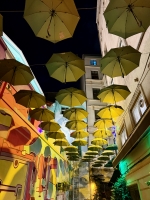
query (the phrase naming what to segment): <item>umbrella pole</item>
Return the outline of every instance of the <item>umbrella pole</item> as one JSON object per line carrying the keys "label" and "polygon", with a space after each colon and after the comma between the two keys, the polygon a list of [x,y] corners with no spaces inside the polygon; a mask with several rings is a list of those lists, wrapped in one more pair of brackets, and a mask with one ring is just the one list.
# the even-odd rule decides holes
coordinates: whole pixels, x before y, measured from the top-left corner
{"label": "umbrella pole", "polygon": [[114,94],[114,90],[112,88],[112,91],[114,99],[115,105],[116,105],[115,95]]}
{"label": "umbrella pole", "polygon": [[112,120],[113,126],[114,124],[114,123],[111,112],[110,107],[109,108],[110,114]]}
{"label": "umbrella pole", "polygon": [[121,74],[122,72],[122,76],[124,79],[124,74],[122,70],[122,65],[121,64],[120,57],[118,57],[118,61],[120,66]]}

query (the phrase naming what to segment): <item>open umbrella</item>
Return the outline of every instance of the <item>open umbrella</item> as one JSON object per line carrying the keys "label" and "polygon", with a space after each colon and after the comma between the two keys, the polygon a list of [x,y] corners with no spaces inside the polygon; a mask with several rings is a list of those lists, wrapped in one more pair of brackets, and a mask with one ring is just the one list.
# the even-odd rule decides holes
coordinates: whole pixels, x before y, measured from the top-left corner
{"label": "open umbrella", "polygon": [[87,141],[82,139],[77,139],[73,141],[72,144],[72,145],[77,146],[83,146],[87,145]]}
{"label": "open umbrella", "polygon": [[112,78],[115,77],[121,76],[124,77],[124,76],[129,74],[132,71],[139,66],[140,59],[141,55],[141,53],[130,46],[126,46],[126,47],[115,48],[110,50],[101,60],[101,72],[106,75]]}
{"label": "open umbrella", "polygon": [[116,144],[112,144],[112,145],[107,146],[105,150],[118,150],[118,148]]}
{"label": "open umbrella", "polygon": [[79,131],[72,132],[70,135],[70,137],[77,138],[84,138],[89,136],[89,133],[83,130],[79,130]]}
{"label": "open umbrella", "polygon": [[98,155],[98,151],[91,151],[89,150],[85,153],[88,155]]}
{"label": "open umbrella", "polygon": [[87,99],[85,93],[81,90],[79,90],[75,88],[72,87],[70,88],[63,89],[58,92],[56,96],[56,99],[60,104],[65,105],[70,107],[79,106],[83,104],[86,100]]}
{"label": "open umbrella", "polygon": [[79,155],[78,152],[67,152],[66,155],[70,156]]}
{"label": "open umbrella", "polygon": [[93,164],[92,167],[101,167],[103,165],[99,163],[95,163],[97,164]]}
{"label": "open umbrella", "polygon": [[63,83],[70,82],[74,82],[78,80],[79,78],[85,74],[85,70],[84,61],[80,58],[71,52],[65,52],[67,53],[63,53],[53,54],[49,61],[47,62],[46,66],[48,70],[49,74],[52,78],[54,78]]}
{"label": "open umbrella", "polygon": [[86,155],[85,153],[84,158],[89,159],[91,158],[92,159],[96,158],[95,157],[95,155]]}
{"label": "open umbrella", "polygon": [[83,122],[85,121],[77,120],[70,120],[72,121],[68,121],[66,124],[66,127],[71,130],[78,130],[76,131],[83,129],[87,127],[87,123]]}
{"label": "open umbrella", "polygon": [[88,114],[89,113],[84,110],[85,109],[79,108],[72,108],[67,110],[63,113],[63,115],[64,117],[70,120],[81,120],[85,118],[87,118]]}
{"label": "open umbrella", "polygon": [[54,119],[54,113],[53,112],[48,110],[49,109],[43,108],[37,108],[33,110],[30,110],[29,115],[30,113],[30,117],[39,121],[49,121],[53,119]]}
{"label": "open umbrella", "polygon": [[133,35],[141,32],[145,32],[148,27],[149,27],[150,23],[149,19],[150,17],[150,1],[146,0],[147,1],[139,0],[111,0],[109,4],[104,13],[104,15],[108,29],[109,33],[111,33],[119,36],[123,38],[127,38]]}
{"label": "open umbrella", "polygon": [[26,0],[24,15],[25,20],[27,21],[30,26],[37,37],[40,37],[55,43],[68,38],[72,37],[77,24],[80,18],[76,8],[73,0],[62,0],[64,1],[56,0],[50,0],[52,1],[46,0]]}
{"label": "open umbrella", "polygon": [[78,150],[79,149],[75,146],[66,146],[68,147],[64,148],[64,151],[73,152],[77,152]]}
{"label": "open umbrella", "polygon": [[57,146],[68,146],[69,144],[67,140],[65,139],[56,139],[54,143],[53,144]]}
{"label": "open umbrella", "polygon": [[114,125],[113,124],[112,120],[108,119],[100,119],[95,122],[94,123],[94,127],[97,127],[99,129],[105,129],[110,127]]}
{"label": "open umbrella", "polygon": [[58,139],[62,139],[65,138],[65,135],[62,131],[58,130],[59,131],[55,131],[49,132],[46,134],[48,138]]}
{"label": "open umbrella", "polygon": [[88,150],[95,151],[99,151],[103,148],[101,146],[97,145],[90,145],[88,148]]}
{"label": "open umbrella", "polygon": [[53,131],[57,131],[61,128],[59,124],[55,122],[42,122],[39,126],[40,128],[46,131],[50,131],[51,133]]}
{"label": "open umbrella", "polygon": [[105,161],[110,160],[109,157],[110,156],[102,156],[98,157],[98,160],[102,160]]}
{"label": "open umbrella", "polygon": [[14,94],[14,97],[16,101],[16,103],[20,104],[28,108],[38,108],[46,104],[46,102],[45,97],[35,91],[29,90],[22,90],[18,91],[18,92]]}
{"label": "open umbrella", "polygon": [[131,93],[128,88],[127,86],[121,85],[114,85],[116,84],[109,86],[103,89],[101,89],[97,97],[102,101],[100,102],[105,102],[109,103],[116,104],[116,102],[119,102],[126,99],[129,95]]}
{"label": "open umbrella", "polygon": [[93,163],[97,164],[98,163],[103,164],[107,162],[103,160],[97,160]]}
{"label": "open umbrella", "polygon": [[114,155],[114,152],[111,150],[104,150],[102,153],[102,155],[108,155],[106,156]]}
{"label": "open umbrella", "polygon": [[2,80],[9,83],[13,85],[28,85],[34,78],[34,77],[29,67],[25,65],[14,59],[3,59],[5,60],[0,60],[0,80]]}
{"label": "open umbrella", "polygon": [[93,160],[89,159],[84,159],[84,158],[80,161],[83,162],[91,162]]}
{"label": "open umbrella", "polygon": [[107,140],[100,138],[96,138],[92,140],[91,143],[92,144],[97,145],[101,145],[99,146],[103,145],[106,145],[107,144]]}
{"label": "open umbrella", "polygon": [[121,106],[113,105],[115,106],[111,105],[106,107],[101,108],[97,114],[100,118],[107,118],[111,119],[121,116],[124,111],[124,110]]}
{"label": "open umbrella", "polygon": [[96,138],[101,138],[105,139],[112,136],[112,135],[111,131],[107,130],[98,129],[98,131],[97,129],[94,133],[93,131],[93,136]]}

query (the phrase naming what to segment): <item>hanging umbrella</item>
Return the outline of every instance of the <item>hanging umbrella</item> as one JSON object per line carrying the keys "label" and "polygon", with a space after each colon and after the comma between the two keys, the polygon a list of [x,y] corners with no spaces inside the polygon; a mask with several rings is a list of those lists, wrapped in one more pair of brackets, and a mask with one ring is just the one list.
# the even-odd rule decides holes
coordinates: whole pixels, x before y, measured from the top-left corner
{"label": "hanging umbrella", "polygon": [[103,164],[107,162],[103,160],[97,160],[93,163],[95,164],[100,163],[98,164]]}
{"label": "hanging umbrella", "polygon": [[79,158],[79,155],[68,155],[68,158]]}
{"label": "hanging umbrella", "polygon": [[82,159],[81,162],[91,162],[91,159]]}
{"label": "hanging umbrella", "polygon": [[84,138],[89,136],[89,133],[83,130],[79,130],[79,131],[72,132],[70,135],[70,137],[77,138],[81,138],[79,139]]}
{"label": "hanging umbrella", "polygon": [[118,148],[116,144],[112,144],[112,145],[107,146],[105,150],[118,150]]}
{"label": "hanging umbrella", "polygon": [[109,4],[104,13],[104,15],[108,29],[109,33],[111,33],[119,36],[126,39],[127,38],[133,35],[141,32],[145,32],[148,27],[149,27],[150,23],[149,19],[150,17],[150,2],[147,0],[148,1],[138,0],[111,0]]}
{"label": "hanging umbrella", "polygon": [[74,152],[78,151],[78,148],[75,146],[69,146],[63,149],[65,150],[63,151]]}
{"label": "hanging umbrella", "polygon": [[89,113],[84,110],[85,109],[79,108],[72,108],[67,110],[63,113],[63,115],[64,117],[70,120],[81,120],[85,118],[87,118],[88,114]]}
{"label": "hanging umbrella", "polygon": [[39,121],[49,121],[53,119],[54,119],[54,113],[45,108],[37,108],[35,109],[30,111],[29,113],[31,118],[35,119]]}
{"label": "hanging umbrella", "polygon": [[124,110],[121,106],[113,105],[115,106],[111,105],[106,107],[101,108],[97,114],[100,118],[107,118],[111,119],[119,117],[124,111]]}
{"label": "hanging umbrella", "polygon": [[98,155],[98,151],[91,151],[89,150],[85,153],[88,155]]}
{"label": "hanging umbrella", "polygon": [[67,152],[66,155],[70,156],[79,155],[78,152]]}
{"label": "hanging umbrella", "polygon": [[70,82],[74,82],[78,80],[79,78],[85,74],[85,70],[84,61],[80,58],[71,52],[65,52],[67,53],[63,53],[53,54],[49,61],[47,62],[46,66],[48,70],[49,74],[52,78],[54,78],[63,83]]}
{"label": "hanging umbrella", "polygon": [[97,164],[93,164],[92,167],[101,167],[103,165],[99,163]]}
{"label": "hanging umbrella", "polygon": [[46,131],[50,131],[51,133],[53,131],[57,131],[61,128],[59,124],[55,122],[42,122],[39,126],[40,128]]}
{"label": "hanging umbrella", "polygon": [[105,129],[110,127],[114,125],[113,124],[112,120],[108,119],[100,119],[95,122],[94,123],[94,127],[97,127],[99,129]]}
{"label": "hanging umbrella", "polygon": [[109,156],[101,156],[97,158],[99,159],[97,160],[101,160],[105,161],[109,160]]}
{"label": "hanging umbrella", "polygon": [[84,158],[89,159],[91,158],[92,159],[96,158],[95,157],[95,155],[86,155],[85,153]]}
{"label": "hanging umbrella", "polygon": [[68,38],[72,37],[77,24],[80,18],[76,8],[73,0],[62,0],[64,1],[56,0],[50,0],[52,1],[46,0],[26,0],[24,15],[24,17],[27,22],[32,29],[34,33],[37,37],[40,37],[55,43]]}
{"label": "hanging umbrella", "polygon": [[79,159],[77,158],[68,158],[69,161],[79,161]]}
{"label": "hanging umbrella", "polygon": [[106,156],[114,155],[114,152],[111,150],[106,150],[102,152],[102,155],[108,155]]}
{"label": "hanging umbrella", "polygon": [[129,95],[131,93],[128,88],[127,86],[121,85],[112,85],[110,86],[109,86],[103,89],[101,89],[98,95],[98,98],[102,101],[100,102],[105,102],[115,104],[117,103],[115,102],[119,102],[126,99]]}
{"label": "hanging umbrella", "polygon": [[87,145],[87,141],[82,139],[77,139],[73,141],[72,144],[72,145],[77,146],[83,146]]}
{"label": "hanging umbrella", "polygon": [[45,97],[35,91],[29,90],[22,90],[18,91],[18,92],[14,94],[14,97],[16,101],[16,103],[20,104],[28,108],[38,108],[46,104],[46,102]]}
{"label": "hanging umbrella", "polygon": [[56,139],[54,143],[53,144],[57,146],[68,146],[69,144],[67,140],[65,139]]}
{"label": "hanging umbrella", "polygon": [[92,144],[97,145],[101,145],[99,146],[103,145],[106,145],[107,143],[107,141],[101,138],[96,138],[92,140],[91,143]]}
{"label": "hanging umbrella", "polygon": [[83,122],[85,121],[77,120],[70,120],[72,121],[68,121],[66,124],[66,127],[71,130],[78,130],[76,131],[83,129],[87,127],[87,123]]}
{"label": "hanging umbrella", "polygon": [[105,139],[112,136],[112,135],[111,131],[107,130],[98,129],[98,131],[97,129],[94,133],[93,131],[93,136],[96,138],[101,138]]}
{"label": "hanging umbrella", "polygon": [[65,138],[65,135],[62,131],[58,130],[59,131],[55,131],[49,132],[46,134],[48,138],[58,139],[62,139]]}
{"label": "hanging umbrella", "polygon": [[2,80],[9,83],[13,85],[28,85],[34,78],[31,71],[29,67],[21,63],[14,59],[3,59],[5,60],[0,60],[0,69],[1,67],[0,74],[0,80]]}
{"label": "hanging umbrella", "polygon": [[121,76],[123,77],[127,75],[132,71],[139,66],[140,59],[141,55],[141,53],[130,46],[126,46],[126,47],[115,48],[110,50],[101,60],[101,72],[106,75],[112,78],[115,77]]}
{"label": "hanging umbrella", "polygon": [[79,90],[75,88],[71,87],[72,88],[63,89],[58,92],[56,96],[56,99],[60,104],[65,105],[70,107],[79,106],[83,104],[86,100],[87,99],[85,93],[81,90]]}
{"label": "hanging umbrella", "polygon": [[99,151],[103,148],[101,146],[97,145],[90,145],[88,148],[88,150],[95,151]]}

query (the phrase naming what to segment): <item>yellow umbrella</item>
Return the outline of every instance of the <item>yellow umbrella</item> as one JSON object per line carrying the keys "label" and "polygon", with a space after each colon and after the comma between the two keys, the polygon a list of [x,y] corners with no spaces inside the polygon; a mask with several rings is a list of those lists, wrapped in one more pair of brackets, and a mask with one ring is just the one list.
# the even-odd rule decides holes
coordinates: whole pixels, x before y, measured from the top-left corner
{"label": "yellow umbrella", "polygon": [[97,145],[101,145],[99,146],[103,145],[106,145],[108,142],[104,139],[100,138],[96,138],[92,140],[91,143],[92,144]]}
{"label": "yellow umbrella", "polygon": [[75,88],[72,87],[70,88],[63,89],[58,92],[56,96],[56,99],[60,104],[65,105],[70,107],[79,106],[83,104],[86,100],[87,99],[85,93],[81,90],[79,90]]}
{"label": "yellow umbrella", "polygon": [[109,157],[110,156],[102,156],[98,157],[98,161],[99,160],[105,161],[110,160]]}
{"label": "yellow umbrella", "polygon": [[48,70],[49,74],[52,78],[54,78],[63,83],[70,82],[74,82],[78,80],[79,78],[85,74],[85,70],[84,61],[80,58],[71,52],[65,52],[67,53],[63,53],[53,54],[49,61],[47,62],[46,66]]}
{"label": "yellow umbrella", "polygon": [[38,126],[44,130],[52,132],[53,131],[57,131],[61,128],[59,124],[55,122],[43,122]]}
{"label": "yellow umbrella", "polygon": [[91,151],[89,150],[85,153],[88,155],[98,155],[98,151]]}
{"label": "yellow umbrella", "polygon": [[106,156],[114,155],[114,152],[111,150],[106,150],[102,152],[102,155],[108,155]]}
{"label": "yellow umbrella", "polygon": [[98,131],[97,129],[94,133],[93,131],[93,136],[96,138],[104,138],[105,139],[112,136],[112,135],[111,131],[107,130],[98,129]]}
{"label": "yellow umbrella", "polygon": [[115,106],[111,105],[106,107],[105,107],[99,110],[100,111],[96,114],[101,118],[107,118],[112,119],[120,116],[124,111],[124,110],[121,106],[113,105]]}
{"label": "yellow umbrella", "polygon": [[0,66],[1,70],[0,71],[0,80],[2,80],[9,83],[13,85],[28,85],[34,78],[34,77],[29,67],[25,65],[14,59],[3,59],[5,60],[0,60]]}
{"label": "yellow umbrella", "polygon": [[95,151],[99,151],[103,148],[101,146],[97,145],[90,145],[88,148],[88,150]]}
{"label": "yellow umbrella", "polygon": [[89,159],[94,159],[95,157],[95,155],[84,155],[84,158]]}
{"label": "yellow umbrella", "polygon": [[98,163],[103,164],[107,162],[103,160],[97,160],[93,163],[97,164]]}
{"label": "yellow umbrella", "polygon": [[68,147],[64,148],[64,151],[73,152],[77,152],[78,150],[79,149],[75,146],[66,146]]}
{"label": "yellow umbrella", "polygon": [[92,167],[101,167],[103,165],[99,163],[95,163],[97,164],[93,164]]}
{"label": "yellow umbrella", "polygon": [[121,85],[114,85],[116,84],[109,86],[103,89],[101,89],[97,97],[102,101],[100,102],[113,103],[111,104],[116,104],[116,102],[119,102],[126,99],[129,95],[131,93],[128,88],[127,86]]}
{"label": "yellow umbrella", "polygon": [[61,131],[60,130],[56,131],[48,132],[47,135],[46,133],[47,137],[55,139],[61,139],[65,138],[65,134]]}
{"label": "yellow umbrella", "polygon": [[45,97],[35,91],[27,90],[22,90],[18,91],[18,92],[14,94],[14,97],[16,101],[16,103],[20,104],[28,108],[38,108],[46,104],[46,102]]}
{"label": "yellow umbrella", "polygon": [[67,140],[65,139],[56,139],[54,143],[53,144],[57,146],[68,146],[69,144]]}
{"label": "yellow umbrella", "polygon": [[66,155],[70,156],[79,155],[79,153],[77,152],[67,152]]}
{"label": "yellow umbrella", "polygon": [[71,130],[78,130],[76,131],[83,129],[87,127],[87,123],[83,122],[85,121],[77,120],[70,120],[72,121],[68,121],[66,124],[66,127]]}
{"label": "yellow umbrella", "polygon": [[80,161],[83,162],[91,162],[93,160],[89,159],[84,159],[84,158]]}
{"label": "yellow umbrella", "polygon": [[77,24],[80,18],[76,8],[73,0],[62,0],[64,1],[56,0],[50,0],[52,1],[46,0],[26,0],[24,15],[25,20],[26,20],[32,29],[34,33],[37,37],[40,37],[55,43],[68,38],[72,37]]}
{"label": "yellow umbrella", "polygon": [[81,120],[85,118],[87,118],[88,114],[89,113],[84,110],[85,109],[79,108],[73,108],[66,110],[63,114],[65,118],[69,119],[70,120]]}
{"label": "yellow umbrella", "polygon": [[29,113],[31,118],[35,119],[39,121],[49,121],[53,119],[54,119],[54,113],[45,108],[37,108],[35,109],[30,111]]}
{"label": "yellow umbrella", "polygon": [[108,119],[100,119],[95,122],[94,123],[94,127],[97,127],[99,129],[105,129],[110,127],[114,125],[113,124],[112,120]]}
{"label": "yellow umbrella", "polygon": [[77,138],[84,138],[89,136],[89,133],[83,130],[79,130],[79,131],[72,132],[70,135],[70,137]]}
{"label": "yellow umbrella", "polygon": [[83,146],[87,145],[87,141],[82,139],[77,139],[75,140],[71,143],[75,146]]}

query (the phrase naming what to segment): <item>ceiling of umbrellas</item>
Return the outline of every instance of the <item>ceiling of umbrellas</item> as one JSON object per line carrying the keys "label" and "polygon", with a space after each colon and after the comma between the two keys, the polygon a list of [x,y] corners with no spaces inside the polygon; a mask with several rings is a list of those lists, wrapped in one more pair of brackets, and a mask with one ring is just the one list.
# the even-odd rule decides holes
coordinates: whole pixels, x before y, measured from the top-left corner
{"label": "ceiling of umbrellas", "polygon": [[[47,137],[55,139],[54,145],[63,146],[70,161],[79,161],[78,146],[83,146],[87,145],[87,140],[83,139],[89,136],[89,133],[85,131],[87,127],[85,120],[89,114],[84,109],[76,107],[81,105],[87,100],[85,93],[81,90],[74,88],[67,88],[59,91],[56,96],[56,100],[61,104],[70,107],[69,109],[64,112],[64,117],[69,120],[66,124],[67,128],[74,131],[69,135],[75,139],[70,146],[63,133],[60,129],[60,125],[54,121],[54,113],[45,108],[46,101],[45,97],[35,91],[21,90],[14,94],[14,97],[17,103],[29,108],[30,117],[41,122],[39,127],[45,131],[47,135]],[[79,16],[73,0],[57,0],[53,1],[43,0],[35,0],[37,1],[26,0],[24,15],[25,19],[28,23],[37,37],[41,37],[54,43],[72,37],[74,31],[79,20]],[[113,136],[109,128],[115,125],[117,118],[121,116],[124,111],[117,103],[126,99],[130,93],[130,91],[126,85],[117,85],[113,84],[99,91],[98,98],[102,102],[108,103],[108,106],[101,108],[97,114],[101,118],[94,123],[94,127],[98,129],[93,134],[94,138],[91,142],[91,144],[81,161],[84,162],[93,162],[92,167],[101,167],[99,166],[112,167],[112,162],[109,156],[112,156],[117,148],[115,144],[107,146],[103,152],[103,145],[107,145],[107,138]],[[104,15],[109,32],[124,38],[129,37],[137,33],[146,31],[146,30],[150,24],[149,17],[150,19],[150,1],[133,1],[115,0],[111,0],[104,13]],[[129,46],[112,49],[101,59],[101,73],[102,73],[112,78],[122,76],[123,78],[136,68],[139,66],[141,53]],[[52,56],[46,65],[50,76],[63,83],[77,81],[85,72],[84,62],[82,59],[70,52],[65,53],[53,54]],[[28,85],[34,77],[29,67],[13,59],[5,60],[0,60],[0,79],[12,85]],[[142,9],[142,15],[139,10]]]}

